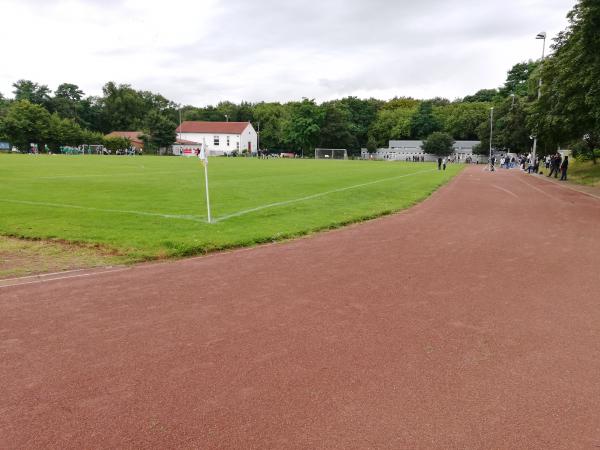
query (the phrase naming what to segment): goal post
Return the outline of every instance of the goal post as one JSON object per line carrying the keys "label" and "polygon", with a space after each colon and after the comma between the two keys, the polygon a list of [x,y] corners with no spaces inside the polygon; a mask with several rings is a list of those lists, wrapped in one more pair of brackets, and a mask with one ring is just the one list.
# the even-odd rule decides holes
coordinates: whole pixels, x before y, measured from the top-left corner
{"label": "goal post", "polygon": [[315,148],[315,159],[341,159],[346,160],[348,159],[347,150],[345,149],[335,149],[319,148]]}

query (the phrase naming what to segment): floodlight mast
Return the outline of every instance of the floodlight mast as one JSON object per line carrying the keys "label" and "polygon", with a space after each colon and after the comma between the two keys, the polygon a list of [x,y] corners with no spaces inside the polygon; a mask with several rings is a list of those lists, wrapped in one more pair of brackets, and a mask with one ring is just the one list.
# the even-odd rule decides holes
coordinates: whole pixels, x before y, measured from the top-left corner
{"label": "floodlight mast", "polygon": [[494,107],[490,107],[490,132],[489,153],[489,157],[490,171],[494,171],[494,165],[492,159],[492,149],[493,129],[493,117]]}
{"label": "floodlight mast", "polygon": [[[541,32],[536,35],[536,40],[543,40],[543,46],[541,64],[542,66],[544,61],[545,56],[545,52],[546,36],[547,36],[546,32]],[[537,146],[537,133],[534,137],[533,147],[531,155],[531,159],[530,164],[535,165],[536,154]],[[541,96],[542,81],[541,72],[538,85],[538,101],[540,100]]]}

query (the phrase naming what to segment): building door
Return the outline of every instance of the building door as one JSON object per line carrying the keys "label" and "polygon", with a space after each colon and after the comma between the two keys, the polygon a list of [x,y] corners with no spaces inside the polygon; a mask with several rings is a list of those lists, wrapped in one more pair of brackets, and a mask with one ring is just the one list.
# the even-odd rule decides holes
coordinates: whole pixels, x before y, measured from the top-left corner
{"label": "building door", "polygon": [[251,153],[252,151],[252,146],[251,142],[248,142],[248,153]]}

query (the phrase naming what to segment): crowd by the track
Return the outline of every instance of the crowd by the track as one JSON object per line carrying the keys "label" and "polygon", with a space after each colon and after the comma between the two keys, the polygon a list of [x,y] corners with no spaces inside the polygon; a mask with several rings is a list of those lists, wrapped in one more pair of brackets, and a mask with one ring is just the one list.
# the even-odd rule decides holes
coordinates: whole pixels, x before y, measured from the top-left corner
{"label": "crowd by the track", "polygon": [[558,178],[559,171],[561,175],[560,180],[566,182],[569,163],[568,155],[563,157],[558,151],[556,154],[546,156],[541,158],[537,157],[534,159],[531,154],[525,155],[515,155],[513,156],[507,155],[497,159],[493,156],[490,162],[491,171],[495,170],[497,163],[499,168],[507,169],[518,168],[526,172],[544,175],[544,170],[547,172],[547,177],[551,177]]}

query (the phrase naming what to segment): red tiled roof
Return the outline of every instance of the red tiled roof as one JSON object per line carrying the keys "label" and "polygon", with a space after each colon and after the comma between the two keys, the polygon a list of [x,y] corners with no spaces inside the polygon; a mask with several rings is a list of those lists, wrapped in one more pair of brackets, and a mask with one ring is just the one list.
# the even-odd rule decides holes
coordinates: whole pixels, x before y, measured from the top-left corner
{"label": "red tiled roof", "polygon": [[241,134],[250,122],[218,122],[196,121],[184,121],[176,130],[176,132],[187,133],[211,133],[234,134]]}

